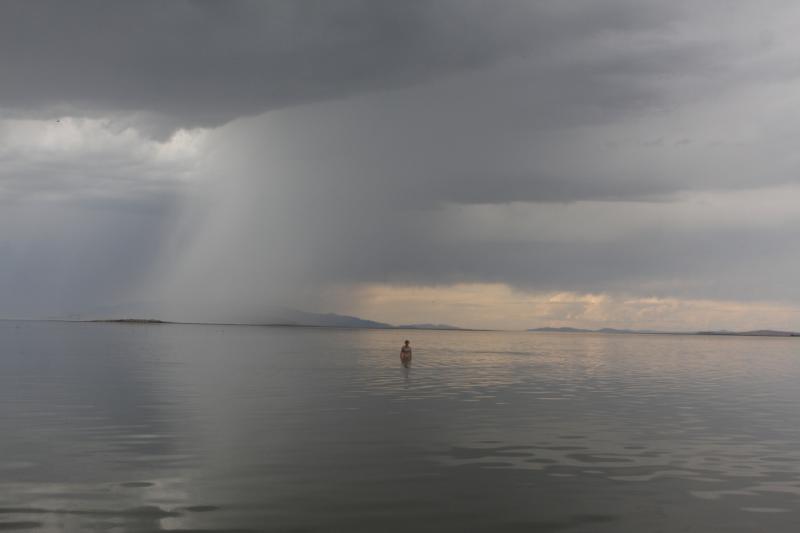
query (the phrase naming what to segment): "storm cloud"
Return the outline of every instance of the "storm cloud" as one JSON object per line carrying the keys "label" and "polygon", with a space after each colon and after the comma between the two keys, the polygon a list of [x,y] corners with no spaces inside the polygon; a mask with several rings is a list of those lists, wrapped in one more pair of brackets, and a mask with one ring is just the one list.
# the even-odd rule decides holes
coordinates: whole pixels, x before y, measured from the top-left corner
{"label": "storm cloud", "polygon": [[348,301],[320,299],[326,289],[381,284],[391,287],[499,283],[524,291],[622,294],[643,297],[800,303],[800,293],[790,280],[799,265],[798,106],[800,40],[792,29],[800,11],[792,2],[606,2],[135,2],[4,2],[0,8],[0,183],[3,316],[53,316],[146,300],[174,319],[254,320],[276,305],[325,311],[348,307]]}
{"label": "storm cloud", "polygon": [[179,127],[216,126],[241,116],[250,116],[281,107],[410,85],[461,71],[487,67],[512,57],[535,55],[547,61],[547,56],[589,34],[636,29],[639,25],[660,23],[671,15],[655,3],[632,10],[623,2],[613,2],[599,9],[592,1],[563,6],[556,2],[534,4],[518,1],[490,4],[475,1],[405,2],[348,0],[333,2],[303,0],[295,2],[211,2],[201,1],[108,3],[100,1],[64,2],[6,2],[0,24],[0,58],[4,74],[0,105],[13,114],[54,116],[60,113],[129,115],[166,132]]}

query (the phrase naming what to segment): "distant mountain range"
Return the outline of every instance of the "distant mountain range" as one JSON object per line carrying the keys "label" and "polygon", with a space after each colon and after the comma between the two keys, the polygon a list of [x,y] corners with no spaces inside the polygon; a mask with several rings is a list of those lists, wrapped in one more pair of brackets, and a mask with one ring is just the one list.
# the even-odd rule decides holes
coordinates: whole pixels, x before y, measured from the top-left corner
{"label": "distant mountain range", "polygon": [[391,324],[374,321],[352,316],[329,313],[315,313],[302,311],[291,309],[282,309],[271,312],[268,316],[261,319],[247,323],[258,325],[314,326],[319,327],[334,327],[380,329],[393,328]]}
{"label": "distant mountain range", "polygon": [[591,329],[585,329],[569,327],[542,327],[540,328],[529,329],[526,331],[541,332],[550,332],[573,333],[597,333],[620,334],[646,334],[661,333],[657,331],[643,330],[631,330],[625,329],[605,328],[593,330]]}
{"label": "distant mountain range", "polygon": [[277,316],[262,323],[264,325],[281,325],[352,328],[383,329],[419,329],[442,330],[459,330],[462,329],[451,325],[422,323],[416,324],[396,325],[364,319],[359,317],[329,313],[316,313],[287,309],[278,312]]}
{"label": "distant mountain range", "polygon": [[682,332],[673,332],[650,330],[636,330],[605,328],[595,330],[567,327],[540,327],[526,330],[533,332],[583,333],[627,334],[666,334],[705,335],[732,336],[759,336],[782,337],[800,337],[800,333],[796,332],[773,330],[759,330],[736,332],[724,330],[712,331]]}
{"label": "distant mountain range", "polygon": [[444,324],[437,324],[424,323],[420,324],[413,324],[393,326],[394,329],[409,329],[442,330],[464,330],[464,328],[460,328],[455,326]]}

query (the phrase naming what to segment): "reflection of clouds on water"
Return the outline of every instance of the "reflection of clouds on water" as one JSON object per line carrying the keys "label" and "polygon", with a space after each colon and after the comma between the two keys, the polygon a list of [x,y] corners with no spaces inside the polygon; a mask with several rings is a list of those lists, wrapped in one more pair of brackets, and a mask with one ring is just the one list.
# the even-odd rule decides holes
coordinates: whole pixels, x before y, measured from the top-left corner
{"label": "reflection of clouds on water", "polygon": [[673,530],[712,518],[737,524],[755,520],[781,532],[800,509],[800,417],[796,381],[800,373],[793,340],[714,339],[682,337],[414,331],[414,366],[402,368],[397,353],[402,339],[393,331],[374,331],[244,327],[53,325],[23,339],[26,353],[0,361],[0,398],[16,398],[16,406],[0,405],[4,452],[0,462],[0,522],[50,529],[113,528],[119,532],[170,529],[258,530],[263,523],[279,528],[399,531],[407,526],[391,521],[401,510],[414,523],[436,524],[436,530],[462,531],[464,523],[497,530],[491,516],[503,516],[530,529],[556,527],[588,531],[653,530],[650,495],[677,503],[685,512],[685,523],[671,515]]}
{"label": "reflection of clouds on water", "polygon": [[158,330],[113,325],[24,322],[2,323],[3,355],[0,365],[0,432],[3,436],[3,458],[0,463],[0,516],[18,522],[33,521],[46,530],[81,529],[91,524],[124,522],[154,528],[162,518],[178,515],[148,502],[178,502],[186,499],[181,473],[192,461],[192,455],[183,451],[170,416],[172,398],[166,398],[161,387],[163,345]]}
{"label": "reflection of clouds on water", "polygon": [[[798,419],[793,410],[799,397],[788,374],[797,376],[798,362],[788,355],[793,346],[780,339],[759,344],[746,339],[741,343],[698,337],[498,334],[494,333],[420,334],[418,367],[412,387],[399,388],[378,357],[362,360],[362,372],[354,380],[358,390],[399,402],[428,402],[454,414],[437,429],[448,436],[452,446],[429,450],[428,456],[448,467],[470,465],[543,471],[558,475],[594,475],[621,482],[640,483],[672,478],[690,482],[692,496],[715,500],[727,495],[754,496],[778,492],[800,498],[800,449],[796,447],[797,426],[786,422]],[[753,348],[772,350],[775,355],[753,367]],[[486,443],[469,436],[498,434],[498,440]],[[448,342],[467,347],[456,351]],[[435,408],[421,407],[422,413]]]}
{"label": "reflection of clouds on water", "polygon": [[[130,328],[84,324],[33,323],[14,323],[13,333],[9,335],[9,323],[3,325],[3,357],[1,361],[2,386],[0,390],[0,424],[9,424],[3,432],[5,445],[17,451],[17,457],[28,457],[15,463],[26,465],[26,473],[33,479],[47,479],[53,476],[78,474],[109,478],[118,461],[146,457],[164,457],[176,452],[162,410],[166,403],[161,396],[157,375],[159,368],[151,363],[152,353],[159,343],[147,332],[134,332]],[[70,448],[71,444],[77,442],[79,448]],[[112,457],[114,462],[103,460]]]}

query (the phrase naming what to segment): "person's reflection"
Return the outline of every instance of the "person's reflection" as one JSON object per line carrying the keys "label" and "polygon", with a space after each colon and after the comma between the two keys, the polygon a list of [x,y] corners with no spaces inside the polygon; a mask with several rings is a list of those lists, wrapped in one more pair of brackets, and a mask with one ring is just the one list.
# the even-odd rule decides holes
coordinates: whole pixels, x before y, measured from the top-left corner
{"label": "person's reflection", "polygon": [[410,365],[403,365],[402,369],[404,380],[405,388],[408,388],[410,384]]}

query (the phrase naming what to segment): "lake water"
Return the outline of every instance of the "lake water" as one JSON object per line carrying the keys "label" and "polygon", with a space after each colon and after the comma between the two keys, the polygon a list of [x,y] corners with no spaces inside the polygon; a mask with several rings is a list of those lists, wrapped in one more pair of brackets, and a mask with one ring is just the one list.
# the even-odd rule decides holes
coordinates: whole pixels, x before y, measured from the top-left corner
{"label": "lake water", "polygon": [[[0,530],[81,531],[307,531],[678,532],[743,531],[796,532],[800,523],[800,339],[633,335],[336,330],[308,328],[0,322]],[[398,352],[404,338],[411,339],[415,357],[411,369],[400,367]]]}

